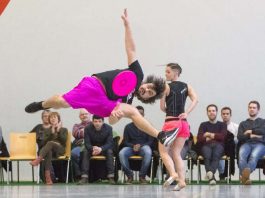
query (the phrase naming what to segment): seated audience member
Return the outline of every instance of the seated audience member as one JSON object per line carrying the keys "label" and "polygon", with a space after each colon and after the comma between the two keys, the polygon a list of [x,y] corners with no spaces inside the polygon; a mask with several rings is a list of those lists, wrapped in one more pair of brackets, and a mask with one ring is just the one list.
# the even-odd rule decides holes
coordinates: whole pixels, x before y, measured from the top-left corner
{"label": "seated audience member", "polygon": [[[231,121],[232,113],[232,111],[230,107],[223,107],[221,110],[221,116],[223,121],[227,126],[227,135],[225,141],[225,152],[224,150],[226,156],[230,157],[230,174],[234,175],[235,171],[235,157],[236,145],[238,141],[237,139],[238,129],[238,124],[235,123]],[[218,168],[220,181],[221,180],[224,180],[228,173],[228,163],[225,162],[225,160],[220,160]]]}
{"label": "seated audience member", "polygon": [[260,110],[260,106],[259,102],[255,101],[250,101],[248,105],[248,109],[249,117],[247,120],[241,122],[239,126],[238,133],[238,138],[240,146],[239,151],[239,166],[240,176],[242,184],[249,185],[252,183],[250,179],[250,175],[255,169],[257,165],[258,160],[262,158],[265,154],[265,120],[257,116]]}
{"label": "seated audience member", "polygon": [[51,177],[50,170],[50,169],[52,165],[52,157],[57,157],[64,154],[65,152],[67,138],[68,134],[68,130],[67,129],[62,127],[61,120],[59,113],[55,112],[51,112],[48,119],[51,126],[48,128],[44,129],[44,145],[40,150],[38,158],[29,163],[33,166],[36,166],[40,164],[43,158],[44,160],[45,178],[46,184],[50,185],[53,184]]}
{"label": "seated audience member", "polygon": [[73,166],[74,176],[74,178],[79,179],[80,179],[81,175],[80,166],[80,153],[82,148],[83,150],[84,146],[84,130],[87,125],[91,123],[90,118],[90,113],[85,109],[81,109],[79,113],[79,117],[82,123],[76,124],[73,127],[72,134],[75,139],[72,144],[73,148],[71,152],[71,158]]}
{"label": "seated audience member", "polygon": [[[147,182],[145,178],[151,162],[152,155],[152,151],[151,147],[153,143],[154,139],[154,138],[148,135],[136,127],[134,123],[129,123],[129,124],[125,126],[123,138],[124,144],[124,146],[119,153],[119,158],[122,168],[122,169],[127,177],[128,178],[126,184],[131,184],[133,180],[133,172],[130,167],[129,161],[129,157],[136,155],[142,156],[143,158],[140,171],[139,174],[139,179],[141,184],[147,184]],[[142,106],[138,106],[136,107],[142,116],[144,116],[144,109]]]}
{"label": "seated audience member", "polygon": [[207,106],[207,115],[209,119],[209,121],[204,122],[200,124],[198,135],[198,141],[197,143],[201,145],[201,153],[204,159],[204,162],[206,171],[206,175],[210,185],[214,185],[216,184],[216,180],[214,175],[218,167],[219,162],[224,152],[224,144],[227,132],[227,128],[225,123],[218,121],[217,120],[217,113],[218,109],[216,105],[212,104],[211,104]]}
{"label": "seated audience member", "polygon": [[85,127],[84,136],[84,141],[85,147],[83,150],[81,166],[81,180],[77,183],[81,185],[84,184],[88,182],[88,176],[90,165],[90,158],[93,156],[103,155],[106,157],[107,175],[110,184],[114,184],[115,183],[114,178],[114,171],[113,146],[113,140],[112,127],[104,122],[104,118],[96,115],[93,115],[92,119],[92,123]]}
{"label": "seated audience member", "polygon": [[44,135],[44,130],[48,128],[50,128],[49,116],[50,110],[46,110],[42,111],[41,117],[42,121],[42,124],[38,124],[30,131],[36,133],[36,141],[38,145],[38,150],[39,148],[38,152],[44,145],[44,139],[43,141]]}

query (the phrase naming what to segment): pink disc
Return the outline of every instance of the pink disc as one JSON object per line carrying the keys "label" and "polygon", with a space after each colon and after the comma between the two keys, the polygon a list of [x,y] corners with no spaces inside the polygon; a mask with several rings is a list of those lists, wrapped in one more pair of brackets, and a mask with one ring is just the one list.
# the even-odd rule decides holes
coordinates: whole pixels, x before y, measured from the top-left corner
{"label": "pink disc", "polygon": [[137,82],[137,78],[134,72],[130,71],[124,71],[120,73],[114,78],[112,85],[112,88],[115,94],[119,96],[125,96],[129,94],[129,93],[133,91],[133,90],[136,86]]}

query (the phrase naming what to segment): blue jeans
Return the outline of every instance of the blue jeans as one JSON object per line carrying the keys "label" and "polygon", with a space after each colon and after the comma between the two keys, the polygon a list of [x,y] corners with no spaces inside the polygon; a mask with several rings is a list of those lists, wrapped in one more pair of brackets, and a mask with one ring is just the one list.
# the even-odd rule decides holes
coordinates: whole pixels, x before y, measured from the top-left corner
{"label": "blue jeans", "polygon": [[125,173],[127,177],[133,177],[133,172],[130,168],[129,161],[129,157],[134,155],[138,155],[143,157],[143,158],[140,171],[139,173],[139,177],[145,177],[146,175],[151,162],[152,155],[152,151],[150,147],[151,146],[145,145],[141,147],[139,152],[134,152],[132,147],[124,147],[119,153],[119,157],[122,168]]}
{"label": "blue jeans", "polygon": [[74,177],[81,176],[80,165],[80,154],[81,148],[82,147],[78,146],[74,148],[73,148],[71,152],[71,157],[73,168],[74,173]]}
{"label": "blue jeans", "polygon": [[225,160],[220,160],[218,165],[218,169],[219,175],[224,173],[225,169]]}
{"label": "blue jeans", "polygon": [[252,173],[255,169],[257,165],[258,160],[262,158],[265,154],[265,145],[262,143],[244,143],[244,144],[240,146],[239,155],[239,168],[241,176],[244,168],[250,168],[250,169]]}

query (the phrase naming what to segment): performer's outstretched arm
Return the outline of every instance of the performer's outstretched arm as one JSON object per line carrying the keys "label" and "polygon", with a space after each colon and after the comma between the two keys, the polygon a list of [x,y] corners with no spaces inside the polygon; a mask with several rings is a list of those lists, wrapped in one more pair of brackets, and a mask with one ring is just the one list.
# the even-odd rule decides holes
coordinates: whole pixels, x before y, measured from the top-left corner
{"label": "performer's outstretched arm", "polygon": [[132,35],[132,33],[128,17],[127,10],[126,8],[124,11],[124,14],[121,16],[123,20],[125,29],[125,45],[128,61],[128,66],[136,60],[136,50],[134,41]]}

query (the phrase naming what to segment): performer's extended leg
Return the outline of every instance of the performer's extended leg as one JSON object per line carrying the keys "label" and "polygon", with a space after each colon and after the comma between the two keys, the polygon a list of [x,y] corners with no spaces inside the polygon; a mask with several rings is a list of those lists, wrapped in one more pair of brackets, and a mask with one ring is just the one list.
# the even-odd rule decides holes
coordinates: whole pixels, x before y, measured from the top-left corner
{"label": "performer's extended leg", "polygon": [[63,108],[69,108],[70,106],[64,99],[61,95],[55,95],[50,98],[44,101],[38,102],[34,102],[25,107],[25,111],[29,113],[33,113],[42,110],[52,108],[56,109]]}
{"label": "performer's extended leg", "polygon": [[122,103],[121,103],[112,111],[119,112],[122,114],[122,117],[126,117],[131,119],[133,121],[137,128],[141,129],[144,132],[151,136],[156,137],[157,137],[160,142],[166,146],[170,145],[174,140],[178,131],[178,129],[175,129],[171,131],[165,133],[164,131],[160,132],[151,125],[139,112],[136,108],[128,104]]}
{"label": "performer's extended leg", "polygon": [[56,109],[63,108],[69,108],[70,106],[61,95],[55,95],[53,96],[42,103],[43,108],[52,108]]}

